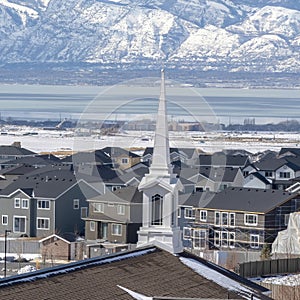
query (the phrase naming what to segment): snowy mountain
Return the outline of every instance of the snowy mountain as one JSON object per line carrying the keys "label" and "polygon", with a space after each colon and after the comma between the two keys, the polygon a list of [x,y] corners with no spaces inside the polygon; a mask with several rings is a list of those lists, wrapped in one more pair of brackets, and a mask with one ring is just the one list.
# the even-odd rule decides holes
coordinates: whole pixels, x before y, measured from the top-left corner
{"label": "snowy mountain", "polygon": [[114,66],[123,67],[133,65],[137,68],[143,68],[164,63],[171,67],[236,72],[300,72],[300,4],[293,0],[214,0],[142,0],[137,2],[130,0],[70,0],[66,1],[54,0],[0,0],[0,64],[25,63],[87,63],[101,65],[105,68]]}

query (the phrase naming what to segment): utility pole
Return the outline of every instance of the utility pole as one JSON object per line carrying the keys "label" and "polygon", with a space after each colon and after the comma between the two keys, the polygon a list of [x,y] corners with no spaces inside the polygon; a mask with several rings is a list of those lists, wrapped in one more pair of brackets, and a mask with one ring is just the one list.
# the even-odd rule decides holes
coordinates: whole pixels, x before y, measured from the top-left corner
{"label": "utility pole", "polygon": [[4,243],[5,241],[4,246],[4,278],[6,278],[7,260],[7,236],[9,232],[10,234],[11,230],[5,230],[5,239]]}

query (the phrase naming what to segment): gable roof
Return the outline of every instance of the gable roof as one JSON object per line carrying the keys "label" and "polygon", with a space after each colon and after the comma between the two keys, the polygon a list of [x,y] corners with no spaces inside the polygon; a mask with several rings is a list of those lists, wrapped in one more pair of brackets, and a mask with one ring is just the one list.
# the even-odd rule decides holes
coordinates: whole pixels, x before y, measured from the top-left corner
{"label": "gable roof", "polygon": [[198,164],[201,166],[209,166],[238,167],[242,167],[246,165],[246,164],[249,160],[248,156],[237,154],[239,155],[233,155],[225,154],[222,152],[217,152],[211,155],[209,154],[200,154],[199,156],[199,160]]}
{"label": "gable roof", "polygon": [[134,153],[129,150],[123,149],[125,148],[117,147],[106,147],[101,149],[101,151],[102,151],[106,154],[111,158],[112,158],[120,156],[125,155],[129,157],[135,157],[139,158],[140,156],[135,153]]}
{"label": "gable roof", "polygon": [[[121,299],[125,300],[135,299],[126,292],[130,291],[150,297],[169,297],[186,298],[195,297],[226,299],[250,299],[251,295],[258,299],[270,299],[262,294],[269,291],[265,288],[257,285],[233,273],[190,254],[185,252],[176,256],[153,246],[106,256],[98,257],[47,269],[6,278],[0,280],[0,298],[8,300],[15,299],[41,299],[41,295],[47,295],[48,300],[61,299],[70,300],[89,299]],[[126,288],[121,290],[120,286]]]}
{"label": "gable roof", "polygon": [[270,185],[271,183],[271,182],[267,180],[267,178],[262,175],[258,172],[254,172],[249,174],[245,177],[245,179],[250,177],[253,176],[260,180],[262,182],[267,185]]}
{"label": "gable roof", "polygon": [[259,161],[255,163],[254,164],[256,168],[256,169],[264,171],[274,171],[278,169],[280,167],[286,164],[288,162],[284,159],[272,158],[268,159],[264,159]]}
{"label": "gable roof", "polygon": [[207,202],[203,207],[211,209],[234,211],[254,212],[259,213],[265,213],[275,208],[285,202],[300,195],[296,193],[291,193],[283,191],[278,190],[266,189],[244,188],[232,188],[230,187],[218,193]]}
{"label": "gable roof", "polygon": [[17,156],[35,155],[36,153],[27,149],[20,147],[9,145],[0,145],[0,155]]}
{"label": "gable roof", "polygon": [[214,181],[221,182],[233,182],[235,179],[238,173],[241,172],[239,168],[227,167],[200,167],[200,169],[199,173],[210,179]]}

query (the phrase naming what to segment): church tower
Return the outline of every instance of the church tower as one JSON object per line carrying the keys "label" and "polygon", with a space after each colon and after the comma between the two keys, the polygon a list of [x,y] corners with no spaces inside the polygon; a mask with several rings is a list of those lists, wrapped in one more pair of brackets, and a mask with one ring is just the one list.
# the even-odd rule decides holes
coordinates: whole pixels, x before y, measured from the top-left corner
{"label": "church tower", "polygon": [[164,69],[161,72],[161,87],[157,117],[154,144],[152,163],[149,169],[149,174],[146,174],[140,183],[138,189],[143,192],[143,207],[142,226],[138,232],[138,247],[153,244],[158,246],[172,253],[180,253],[183,249],[181,237],[181,232],[178,226],[177,216],[178,204],[178,193],[183,187],[180,181],[173,172],[170,160],[170,154],[168,128],[168,123],[166,109],[166,99],[165,78]]}

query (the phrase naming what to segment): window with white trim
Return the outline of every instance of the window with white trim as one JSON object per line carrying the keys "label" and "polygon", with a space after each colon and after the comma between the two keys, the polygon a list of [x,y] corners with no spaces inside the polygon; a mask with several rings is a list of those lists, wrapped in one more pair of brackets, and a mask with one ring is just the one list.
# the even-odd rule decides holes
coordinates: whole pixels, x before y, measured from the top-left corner
{"label": "window with white trim", "polygon": [[220,231],[215,231],[214,234],[214,244],[216,247],[220,247]]}
{"label": "window with white trim", "polygon": [[50,219],[48,218],[39,218],[38,216],[37,221],[37,229],[42,230],[49,230],[50,228]]}
{"label": "window with white trim", "polygon": [[235,225],[235,213],[229,213],[229,226],[234,227]]}
{"label": "window with white trim", "polygon": [[228,226],[228,212],[222,212],[222,225],[227,226]]}
{"label": "window with white trim", "polygon": [[290,178],[290,172],[280,172],[279,175],[280,178]]}
{"label": "window with white trim", "polygon": [[161,195],[157,194],[155,194],[151,199],[151,209],[152,207],[151,216],[151,225],[162,225],[163,223],[163,198]]}
{"label": "window with white trim", "polygon": [[2,215],[2,225],[8,225],[8,215]]}
{"label": "window with white trim", "polygon": [[104,203],[94,203],[93,206],[93,211],[97,213],[104,213]]}
{"label": "window with white trim", "polygon": [[235,246],[235,232],[229,232],[229,246],[230,248],[234,248]]}
{"label": "window with white trim", "polygon": [[88,212],[88,208],[86,207],[81,207],[81,218],[87,218]]}
{"label": "window with white trim", "polygon": [[24,216],[14,216],[13,219],[14,220],[13,223],[13,232],[18,233],[25,233],[26,231],[26,217]]}
{"label": "window with white trim", "polygon": [[251,234],[250,237],[250,247],[255,249],[259,248],[259,235],[255,234]]}
{"label": "window with white trim", "polygon": [[253,226],[257,226],[258,222],[258,215],[256,214],[245,214],[244,217],[244,221],[245,225]]}
{"label": "window with white trim", "polygon": [[74,210],[78,210],[80,206],[79,204],[79,202],[80,204],[79,199],[73,199],[73,208]]}
{"label": "window with white trim", "polygon": [[221,246],[224,247],[228,247],[228,232],[226,231],[222,231],[221,234]]}
{"label": "window with white trim", "polygon": [[215,213],[215,225],[220,225],[220,213],[221,212],[217,211]]}
{"label": "window with white trim", "polygon": [[184,217],[187,219],[194,219],[195,217],[195,210],[192,209],[194,208],[190,208],[186,207],[185,209],[184,207]]}
{"label": "window with white trim", "polygon": [[29,207],[29,200],[24,198],[22,200],[21,198],[22,209],[28,209]]}
{"label": "window with white trim", "polygon": [[117,205],[117,214],[121,215],[125,215],[125,205]]}
{"label": "window with white trim", "polygon": [[21,199],[19,198],[15,198],[14,201],[14,208],[20,208],[21,206]]}
{"label": "window with white trim", "polygon": [[122,158],[121,161],[122,164],[128,164],[128,158]]}
{"label": "window with white trim", "polygon": [[187,227],[183,227],[183,239],[187,240],[191,239],[191,228]]}
{"label": "window with white trim", "polygon": [[50,210],[50,201],[48,200],[38,200],[37,204],[37,208],[39,209],[43,209]]}
{"label": "window with white trim", "polygon": [[207,211],[205,210],[200,210],[200,221],[205,222],[207,222]]}
{"label": "window with white trim", "polygon": [[95,221],[90,221],[90,231],[95,231],[95,227],[96,227]]}
{"label": "window with white trim", "polygon": [[122,234],[122,225],[120,224],[112,224],[112,235],[116,235],[121,236]]}
{"label": "window with white trim", "polygon": [[193,232],[193,248],[196,249],[204,249],[206,246],[206,230],[204,229],[194,229]]}

